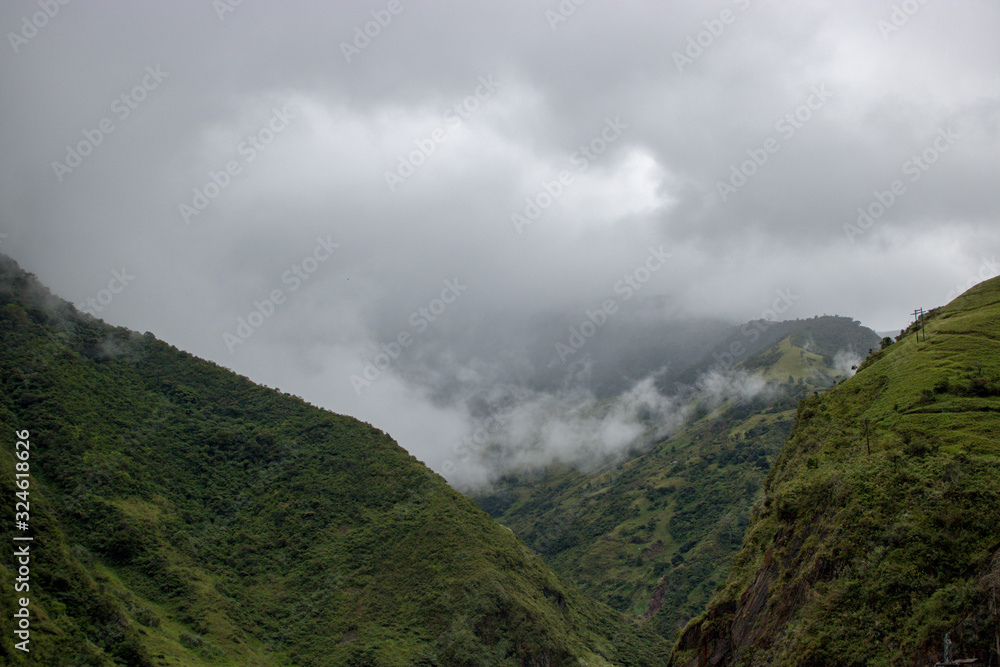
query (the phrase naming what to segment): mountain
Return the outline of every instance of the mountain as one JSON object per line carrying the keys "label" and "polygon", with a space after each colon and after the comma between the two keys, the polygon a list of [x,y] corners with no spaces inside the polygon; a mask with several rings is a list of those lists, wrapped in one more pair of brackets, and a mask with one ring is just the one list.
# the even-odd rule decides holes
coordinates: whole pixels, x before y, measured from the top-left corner
{"label": "mountain", "polygon": [[678,398],[685,425],[668,437],[654,437],[657,424],[651,424],[648,446],[627,460],[589,471],[566,467],[511,472],[488,492],[474,496],[477,503],[541,554],[554,569],[594,597],[619,610],[637,616],[663,637],[673,640],[689,619],[701,612],[716,588],[728,575],[730,560],[742,543],[751,508],[792,427],[799,399],[825,389],[849,372],[835,366],[879,342],[875,333],[846,317],[823,317],[779,323],[754,322],[737,329],[692,365],[701,372],[682,375],[690,384]]}
{"label": "mountain", "polygon": [[921,336],[914,325],[866,360],[855,377],[799,405],[793,431],[765,483],[761,500],[754,507],[743,548],[735,559],[728,579],[703,613],[686,627],[671,658],[672,665],[926,665],[974,658],[979,665],[996,665],[1000,654],[1000,444],[1000,277],[980,284],[926,317]]}
{"label": "mountain", "polygon": [[[637,296],[627,304],[627,308],[609,315],[603,310],[575,310],[567,308],[534,315],[523,321],[513,317],[498,320],[478,318],[463,320],[447,338],[423,338],[414,342],[406,355],[393,363],[400,376],[427,388],[432,399],[445,404],[467,400],[471,392],[478,390],[491,394],[499,384],[537,392],[556,393],[571,379],[574,386],[588,390],[598,396],[609,396],[621,393],[654,370],[663,381],[670,382],[686,368],[690,360],[698,360],[727,336],[732,328],[730,324],[712,319],[697,319],[683,315],[678,306],[663,298]],[[454,365],[488,367],[489,373],[480,384],[440,370]]]}
{"label": "mountain", "polygon": [[[9,542],[0,559],[1,662],[13,665],[613,665],[663,665],[670,647],[611,609],[590,600],[560,578],[514,537],[375,427],[312,406],[295,397],[268,389],[144,334],[107,326],[56,298],[8,258],[0,256],[0,404],[2,520],[21,541]],[[15,628],[30,624],[28,642],[14,648]],[[20,620],[22,595],[27,601],[28,619]]]}
{"label": "mountain", "polygon": [[[821,357],[824,367],[810,364],[811,368],[805,369],[807,377],[813,375],[815,369],[831,375],[846,375],[847,368],[838,368],[840,361],[855,357],[864,358],[872,346],[877,346],[880,336],[856,321],[846,317],[832,316],[818,316],[810,319],[775,322],[764,320],[751,321],[731,331],[726,338],[700,360],[690,365],[676,378],[677,383],[692,385],[703,375],[713,370],[725,371],[735,367],[741,367],[747,370],[772,366],[778,359],[775,345],[786,339],[793,346],[812,356],[811,361],[816,361],[815,356]],[[780,369],[773,369],[780,375]]]}

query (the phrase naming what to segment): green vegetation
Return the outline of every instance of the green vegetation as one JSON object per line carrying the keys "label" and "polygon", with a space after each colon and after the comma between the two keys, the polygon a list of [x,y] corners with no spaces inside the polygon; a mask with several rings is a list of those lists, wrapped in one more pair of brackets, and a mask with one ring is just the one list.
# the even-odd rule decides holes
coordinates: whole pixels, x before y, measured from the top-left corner
{"label": "green vegetation", "polygon": [[14,525],[14,432],[26,429],[31,433],[31,654],[12,649],[15,561],[9,547],[0,559],[0,628],[0,663],[15,665],[441,665],[663,665],[670,647],[619,614],[566,585],[518,540],[373,426],[310,406],[298,398],[270,390],[155,339],[85,317],[54,297],[7,258],[0,257],[0,434],[0,485],[4,526]]}
{"label": "green vegetation", "polygon": [[[799,399],[831,386],[836,372],[830,365],[839,350],[876,345],[878,336],[848,318],[829,317],[770,325],[784,336],[755,347],[756,353],[742,358],[734,368],[759,373],[769,381],[771,390],[751,400],[692,406],[693,415],[684,428],[626,462],[589,473],[555,467],[541,472],[507,475],[490,494],[475,498],[479,505],[510,528],[560,573],[597,599],[641,619],[660,635],[673,641],[686,623],[700,612],[728,574],[731,559],[740,548],[753,504],[790,431]],[[734,338],[706,357],[709,361],[730,348]],[[749,342],[737,329],[735,336]],[[707,360],[695,366],[708,368]]]}
{"label": "green vegetation", "polygon": [[678,643],[671,664],[694,665],[709,655],[713,664],[844,665],[932,664],[942,659],[945,634],[953,644],[954,658],[976,658],[981,665],[996,664],[1000,653],[1000,471],[1000,278],[979,285],[926,318],[926,339],[917,340],[914,326],[872,354],[855,377],[800,404],[794,429],[767,481],[761,501],[755,506],[744,546],[735,559],[730,577],[703,615],[689,624]]}
{"label": "green vegetation", "polygon": [[749,370],[765,367],[770,368],[779,357],[775,346],[786,340],[788,346],[811,358],[811,362],[800,359],[812,368],[804,377],[810,377],[813,371],[820,369],[832,371],[839,352],[851,352],[861,356],[880,342],[876,334],[850,318],[838,316],[817,316],[812,318],[775,322],[763,320],[753,321],[734,329],[728,337],[711,352],[679,374],[678,381],[683,384],[694,384],[699,376],[713,369],[720,370],[739,367]]}

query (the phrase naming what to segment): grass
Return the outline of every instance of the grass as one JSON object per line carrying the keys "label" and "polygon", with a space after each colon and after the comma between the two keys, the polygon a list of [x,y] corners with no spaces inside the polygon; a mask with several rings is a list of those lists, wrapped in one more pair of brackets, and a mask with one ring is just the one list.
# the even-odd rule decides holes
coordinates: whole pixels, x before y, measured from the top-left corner
{"label": "grass", "polygon": [[[866,361],[857,375],[821,396],[802,401],[793,432],[766,482],[764,498],[756,505],[746,540],[724,589],[712,600],[705,614],[690,623],[677,646],[672,664],[693,664],[699,651],[722,649],[728,665],[767,658],[768,664],[896,664],[939,659],[946,632],[955,643],[956,657],[977,657],[980,664],[996,664],[995,645],[998,619],[989,582],[1000,551],[1000,531],[996,523],[1000,491],[1000,279],[977,286],[947,306],[933,311],[926,324],[926,341],[911,327],[902,338]],[[735,618],[740,620],[739,639],[733,640]]]}

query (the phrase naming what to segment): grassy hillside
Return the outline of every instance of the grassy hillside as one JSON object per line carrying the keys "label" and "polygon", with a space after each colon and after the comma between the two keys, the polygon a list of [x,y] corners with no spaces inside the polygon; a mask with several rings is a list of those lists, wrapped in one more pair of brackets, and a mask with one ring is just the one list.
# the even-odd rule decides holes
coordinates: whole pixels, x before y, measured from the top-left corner
{"label": "grassy hillside", "polygon": [[818,316],[812,318],[775,322],[763,320],[752,321],[733,329],[730,335],[702,358],[685,369],[676,380],[681,384],[692,385],[706,372],[741,367],[751,370],[757,367],[773,367],[777,357],[775,346],[783,341],[810,357],[815,363],[808,364],[813,368],[833,369],[837,361],[838,354],[847,353],[865,356],[869,349],[878,345],[878,335],[850,318],[838,316]]}
{"label": "grassy hillside", "polygon": [[933,311],[926,325],[926,338],[918,341],[914,328],[866,361],[857,375],[825,394],[801,403],[793,432],[766,483],[764,497],[755,508],[746,540],[725,586],[711,602],[706,612],[688,626],[677,646],[671,664],[872,665],[932,665],[943,658],[946,635],[954,659],[977,659],[979,665],[996,665],[1000,649],[1000,417],[1000,278],[978,285],[948,305]]}
{"label": "grassy hillside", "polygon": [[[298,398],[264,388],[155,339],[84,317],[53,296],[7,258],[0,258],[0,403],[2,517],[7,534],[32,535],[30,573],[31,653],[13,649],[16,563],[9,545],[0,558],[0,619],[0,663],[14,665],[650,665],[663,665],[669,646],[565,584],[513,536],[373,426],[310,406]],[[30,431],[30,530],[14,532],[15,433]]]}
{"label": "grassy hillside", "polygon": [[769,390],[750,400],[729,400],[717,406],[703,395],[693,394],[693,414],[684,428],[626,463],[587,474],[566,468],[509,475],[488,495],[477,497],[476,502],[532,546],[558,572],[582,587],[585,592],[624,612],[637,616],[656,632],[672,641],[686,622],[699,613],[728,574],[731,558],[740,548],[751,508],[791,429],[798,399],[829,387],[835,372],[829,365],[838,351],[857,344],[876,345],[877,335],[846,318],[818,318],[799,322],[799,327],[773,326],[785,335],[734,362],[733,369],[758,373],[769,380]]}

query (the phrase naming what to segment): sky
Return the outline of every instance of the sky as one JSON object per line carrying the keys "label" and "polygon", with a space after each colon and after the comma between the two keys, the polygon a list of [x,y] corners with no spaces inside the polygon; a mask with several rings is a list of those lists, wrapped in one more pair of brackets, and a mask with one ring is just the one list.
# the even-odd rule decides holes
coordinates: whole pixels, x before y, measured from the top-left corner
{"label": "sky", "polygon": [[972,284],[1000,273],[1000,39],[1000,5],[985,1],[711,2],[498,2],[186,0],[177,2],[8,0],[0,5],[0,248],[63,298],[113,325],[138,329],[265,384],[378,426],[451,481],[479,477],[457,464],[462,446],[521,429],[560,442],[567,453],[598,431],[596,448],[634,438],[636,409],[677,415],[643,377],[592,427],[543,415],[580,413],[579,375],[641,347],[654,372],[656,346],[726,323],[832,314],[849,316],[880,332],[902,329],[914,309],[942,305]]}

